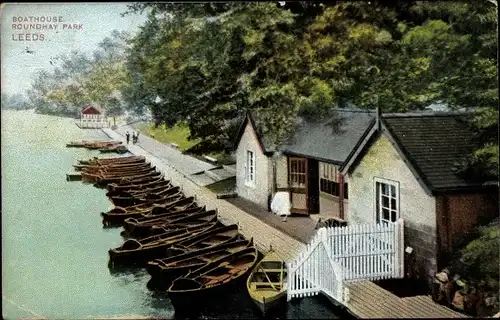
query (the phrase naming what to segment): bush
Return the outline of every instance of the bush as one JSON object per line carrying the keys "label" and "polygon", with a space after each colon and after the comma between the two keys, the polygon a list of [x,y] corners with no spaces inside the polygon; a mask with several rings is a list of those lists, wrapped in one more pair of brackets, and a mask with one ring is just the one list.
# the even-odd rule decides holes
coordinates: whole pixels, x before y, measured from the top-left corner
{"label": "bush", "polygon": [[453,265],[454,269],[465,278],[467,278],[469,283],[476,286],[483,285],[489,290],[492,290],[497,293],[499,289],[500,247],[500,226],[487,226],[478,228],[479,237],[468,243],[459,253],[457,259]]}

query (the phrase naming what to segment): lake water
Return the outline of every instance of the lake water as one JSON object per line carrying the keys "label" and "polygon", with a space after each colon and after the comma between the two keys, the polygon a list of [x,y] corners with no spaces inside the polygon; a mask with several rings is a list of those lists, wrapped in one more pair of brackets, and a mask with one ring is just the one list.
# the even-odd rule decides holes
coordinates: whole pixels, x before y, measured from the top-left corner
{"label": "lake water", "polygon": [[[74,319],[147,316],[166,318],[175,318],[174,311],[166,295],[150,292],[146,286],[149,276],[145,269],[131,270],[119,273],[110,272],[108,268],[108,249],[119,246],[123,241],[119,228],[103,229],[99,213],[112,207],[104,191],[79,182],[66,182],[65,175],[78,160],[99,155],[97,151],[64,147],[67,142],[74,140],[108,138],[99,130],[81,130],[74,123],[73,119],[39,115],[29,111],[2,110],[1,128],[2,202],[2,291],[3,319],[12,319],[42,317],[53,319]],[[254,319],[259,317],[243,287],[239,294],[228,297],[224,302],[207,311],[201,318]],[[346,316],[322,298],[302,298],[288,305],[285,317],[290,319],[303,318],[338,318]]]}

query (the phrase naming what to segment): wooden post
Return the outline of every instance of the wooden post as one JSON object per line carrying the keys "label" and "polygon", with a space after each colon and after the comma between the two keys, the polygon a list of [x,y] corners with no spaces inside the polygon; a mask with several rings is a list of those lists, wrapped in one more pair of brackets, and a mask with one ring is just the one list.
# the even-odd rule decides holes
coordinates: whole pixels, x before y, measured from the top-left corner
{"label": "wooden post", "polygon": [[340,173],[338,173],[339,189],[339,214],[340,218],[344,220],[344,175]]}
{"label": "wooden post", "polygon": [[291,166],[290,159],[287,155],[287,185],[289,194],[290,208],[291,210],[293,207],[293,202],[291,184]]}
{"label": "wooden post", "polygon": [[399,276],[400,278],[404,278],[404,228],[404,221],[401,217],[397,222],[398,222],[398,237],[400,252],[400,258],[399,265],[400,263]]}
{"label": "wooden post", "polygon": [[273,198],[277,191],[277,176],[276,159],[276,155],[273,154],[272,159],[272,179],[272,197],[273,195]]}

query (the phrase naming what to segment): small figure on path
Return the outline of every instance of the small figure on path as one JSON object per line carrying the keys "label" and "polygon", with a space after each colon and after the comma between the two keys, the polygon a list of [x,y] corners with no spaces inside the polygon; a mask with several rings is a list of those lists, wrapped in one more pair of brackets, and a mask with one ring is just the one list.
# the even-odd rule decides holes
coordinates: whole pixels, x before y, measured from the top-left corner
{"label": "small figure on path", "polygon": [[126,135],[126,140],[127,144],[129,144],[130,138],[130,134],[127,130]]}
{"label": "small figure on path", "polygon": [[136,142],[136,135],[134,131],[132,134],[132,141],[134,145]]}
{"label": "small figure on path", "polygon": [[136,139],[135,137],[136,141],[137,142],[138,142],[139,134],[139,132],[136,132]]}

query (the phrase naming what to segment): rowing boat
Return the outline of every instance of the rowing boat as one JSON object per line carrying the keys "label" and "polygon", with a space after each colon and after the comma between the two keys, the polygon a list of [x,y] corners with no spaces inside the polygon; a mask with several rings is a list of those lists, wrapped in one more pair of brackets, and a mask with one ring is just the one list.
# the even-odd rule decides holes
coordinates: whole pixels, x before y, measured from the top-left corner
{"label": "rowing boat", "polygon": [[121,163],[136,163],[145,162],[146,158],[143,156],[118,156],[120,157],[101,158],[95,157],[91,159],[85,160],[78,160],[78,163],[82,165],[86,165],[109,164],[114,163],[112,164]]}
{"label": "rowing boat", "polygon": [[107,181],[98,183],[95,183],[94,186],[102,188],[107,189],[108,185],[110,184],[125,185],[136,184],[138,185],[150,182],[156,180],[163,179],[163,173],[155,171],[151,172],[151,173],[134,176],[122,177],[115,180],[111,182]]}
{"label": "rowing boat", "polygon": [[[175,187],[168,183],[169,184],[159,186],[154,188],[146,189],[141,192],[131,193],[127,196],[123,195],[124,196],[114,196],[110,197],[110,201],[111,200],[115,206],[120,206],[122,207],[131,206],[149,201],[155,199],[157,199],[172,193],[172,192]],[[155,195],[150,197],[149,194]]]}
{"label": "rowing boat", "polygon": [[85,143],[84,146],[85,148],[90,149],[99,149],[103,147],[119,145],[123,142],[117,141],[105,141],[103,142],[95,142]]}
{"label": "rowing boat", "polygon": [[134,185],[130,185],[128,189],[125,189],[117,191],[109,191],[105,194],[111,200],[116,197],[137,197],[149,192],[154,192],[163,188],[167,188],[171,186],[171,182],[168,180],[161,179],[151,182]]}
{"label": "rowing boat", "polygon": [[81,170],[82,174],[88,174],[99,175],[105,178],[110,177],[125,177],[132,176],[153,171],[156,168],[147,163],[132,167],[119,168],[107,170],[106,168],[101,168],[96,170],[92,169],[85,169]]}
{"label": "rowing boat", "polygon": [[209,231],[210,229],[215,227],[215,223],[190,228],[172,231],[166,233],[145,238],[139,240],[133,239],[127,239],[120,247],[109,250],[110,264],[130,264],[139,263],[160,257],[165,256],[165,252],[167,248],[176,243],[183,240],[194,236],[200,233]]}
{"label": "rowing boat", "polygon": [[66,144],[66,147],[85,147],[95,145],[99,145],[114,144],[118,145],[123,143],[121,141],[105,140],[83,140],[79,142],[75,141],[72,141]]}
{"label": "rowing boat", "polygon": [[235,241],[242,238],[241,234],[239,234],[238,227],[236,224],[226,226],[222,226],[212,230],[210,232],[204,233],[177,243],[173,246],[167,250],[167,257],[172,257],[179,253],[179,249],[183,251],[188,250],[197,250],[218,245]]}
{"label": "rowing boat", "polygon": [[199,210],[199,211],[188,213],[185,212],[173,214],[174,213],[163,214],[162,217],[153,217],[150,219],[138,221],[140,219],[129,218],[124,223],[124,228],[128,231],[128,235],[159,234],[176,229],[180,229],[205,223],[209,221],[217,221],[217,214],[216,210],[203,211]]}
{"label": "rowing boat", "polygon": [[99,152],[104,153],[108,153],[115,152],[121,154],[128,152],[128,148],[122,145],[114,145],[112,146],[107,146],[99,149]]}
{"label": "rowing boat", "polygon": [[175,279],[186,274],[191,271],[201,267],[205,264],[229,255],[249,247],[253,246],[253,239],[248,240],[239,240],[215,246],[193,251],[189,251],[183,254],[172,257],[160,259],[156,259],[148,262],[147,270],[151,277],[148,283],[148,288],[165,289],[169,287]]}
{"label": "rowing boat", "polygon": [[[103,213],[105,212],[100,213],[103,218],[103,224],[106,226],[111,226],[122,225],[127,218],[138,217],[144,217],[144,215],[151,212],[151,210],[147,211],[125,212]],[[181,207],[177,206],[173,206],[168,208],[165,208],[166,214],[185,214],[199,211],[204,210],[204,207],[199,207],[195,204],[188,205]],[[123,235],[128,236],[128,232],[126,229],[123,233]]]}
{"label": "rowing boat", "polygon": [[286,302],[286,283],[287,271],[283,260],[275,251],[271,249],[253,270],[247,280],[246,286],[250,296],[256,305],[264,315],[268,314],[270,310],[275,309]]}
{"label": "rowing boat", "polygon": [[129,172],[106,173],[101,171],[91,172],[82,171],[82,177],[84,181],[93,182],[97,182],[102,184],[105,183],[109,183],[119,181],[125,178],[141,178],[150,175],[156,175],[160,174],[157,172],[155,167],[150,167],[148,168],[140,169],[135,171]]}
{"label": "rowing boat", "polygon": [[106,194],[108,197],[117,193],[124,191],[137,190],[145,188],[150,187],[163,183],[165,181],[169,181],[164,179],[163,174],[160,173],[161,177],[152,177],[148,176],[148,177],[139,178],[132,180],[128,179],[124,179],[115,183],[111,183],[107,185],[108,194]]}
{"label": "rowing boat", "polygon": [[98,179],[96,182],[101,185],[106,185],[113,182],[117,182],[122,181],[125,179],[141,179],[145,177],[158,177],[162,175],[162,173],[155,170],[157,169],[153,167],[154,168],[147,169],[143,171],[134,172],[129,174],[111,175],[104,176],[100,175],[99,174]]}
{"label": "rowing boat", "polygon": [[[199,207],[198,205],[185,202],[181,207],[190,207],[194,208],[188,211],[185,210],[181,211],[177,210],[171,211],[170,208],[166,208],[167,212],[159,214],[154,214],[150,216],[143,215],[142,217],[133,218],[127,218],[123,223],[123,227],[127,232],[128,235],[137,235],[149,233],[156,234],[166,232],[167,230],[173,228],[164,228],[175,221],[182,223],[191,219],[193,223],[197,220],[195,219],[206,221],[211,220],[212,217],[218,218],[215,210],[206,211],[204,207]],[[165,226],[162,228],[155,228],[155,232],[151,232],[155,226]],[[179,220],[184,219],[186,220]]]}
{"label": "rowing boat", "polygon": [[120,171],[141,168],[151,166],[151,164],[147,162],[142,162],[138,163],[122,163],[99,165],[83,165],[81,164],[73,165],[75,171],[84,171],[88,172],[105,171],[105,172]]}
{"label": "rowing boat", "polygon": [[226,296],[239,289],[239,285],[243,283],[250,271],[255,265],[258,259],[258,252],[256,248],[252,246],[208,263],[197,269],[190,272],[184,276],[177,278],[167,290],[168,296],[177,314],[193,313],[199,311],[199,309],[207,305],[217,303],[217,298],[221,296]]}
{"label": "rowing boat", "polygon": [[[136,226],[141,224],[142,221],[147,219],[147,217],[152,218],[157,218],[166,216],[171,214],[171,212],[177,208],[186,208],[198,206],[196,205],[194,197],[188,197],[180,196],[182,197],[172,198],[172,200],[167,203],[157,203],[146,212],[142,211],[142,217],[138,217],[140,220],[139,221],[133,217],[125,219],[123,225],[124,229],[130,234],[134,233]],[[141,219],[145,217],[146,219]]]}
{"label": "rowing boat", "polygon": [[117,206],[107,212],[108,214],[119,213],[142,211],[144,212],[149,210],[155,205],[159,206],[164,205],[169,205],[173,202],[186,197],[179,191],[180,187],[172,187],[172,193],[160,199],[153,199],[149,201],[140,204],[129,206],[123,207]]}

